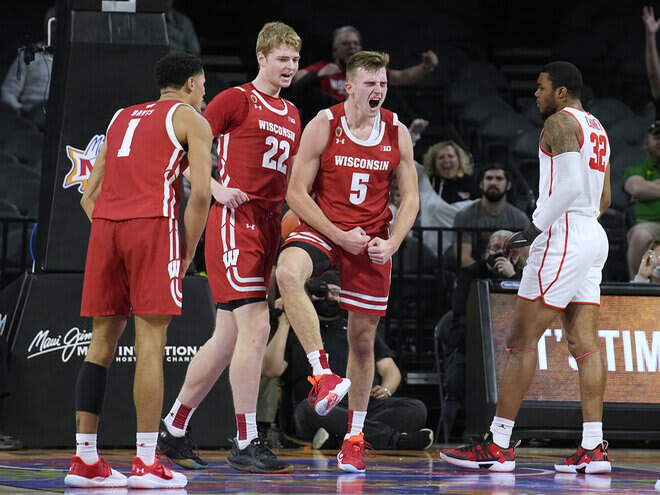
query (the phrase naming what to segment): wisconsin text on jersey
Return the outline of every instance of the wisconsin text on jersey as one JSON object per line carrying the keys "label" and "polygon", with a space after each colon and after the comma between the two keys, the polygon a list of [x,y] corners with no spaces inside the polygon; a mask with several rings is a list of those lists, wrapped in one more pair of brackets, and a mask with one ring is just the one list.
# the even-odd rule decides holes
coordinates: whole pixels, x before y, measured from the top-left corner
{"label": "wisconsin text on jersey", "polygon": [[266,130],[275,134],[281,135],[293,141],[296,139],[295,132],[282,126],[275,124],[271,122],[259,119],[259,126],[260,130]]}
{"label": "wisconsin text on jersey", "polygon": [[335,155],[335,165],[349,167],[371,170],[388,170],[390,162],[389,160],[375,160],[349,156]]}

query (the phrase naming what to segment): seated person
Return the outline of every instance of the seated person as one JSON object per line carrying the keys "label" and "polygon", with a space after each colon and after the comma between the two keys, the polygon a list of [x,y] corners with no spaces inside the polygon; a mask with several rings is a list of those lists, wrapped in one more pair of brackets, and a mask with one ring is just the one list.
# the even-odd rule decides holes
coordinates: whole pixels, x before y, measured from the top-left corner
{"label": "seated person", "polygon": [[632,282],[637,283],[660,283],[660,239],[656,239],[649,244],[647,250],[643,256],[637,272]]}
{"label": "seated person", "polygon": [[[292,331],[285,312],[281,312],[277,330],[268,345],[264,356],[263,375],[270,377],[281,376],[282,394],[282,411],[285,418],[293,418],[292,425],[289,429],[298,439],[313,443],[314,448],[330,448],[339,446],[345,434],[348,421],[348,398],[346,397],[325,416],[319,416],[308,402],[309,385],[307,380],[309,369],[308,360],[302,347]],[[377,333],[375,344],[376,372],[364,428],[365,441],[370,443],[377,450],[421,450],[430,447],[433,442],[433,431],[424,428],[427,415],[426,405],[416,399],[394,396],[401,380],[401,374],[393,359],[393,353]],[[329,271],[307,284],[321,323],[321,334],[332,370],[344,376],[348,359],[347,322],[339,307],[339,277],[337,271]],[[281,299],[275,305],[281,307]]]}
{"label": "seated person", "polygon": [[514,233],[507,230],[498,230],[491,235],[483,258],[460,271],[454,293],[452,309],[453,315],[451,331],[446,346],[448,355],[447,360],[447,391],[449,400],[455,400],[464,406],[465,398],[465,357],[466,353],[465,320],[467,301],[471,285],[473,280],[486,278],[520,280],[526,259],[520,252],[508,252],[505,248],[507,239]]}
{"label": "seated person", "polygon": [[[479,185],[481,192],[481,198],[456,214],[454,228],[479,228],[490,229],[491,232],[500,229],[522,230],[530,224],[530,220],[526,213],[507,202],[507,194],[513,186],[508,172],[504,166],[498,163],[490,163],[479,173]],[[487,244],[490,232],[484,231],[471,234],[467,233],[462,235],[460,259],[460,267],[466,267],[472,265],[481,255],[482,250]]]}
{"label": "seated person", "polygon": [[200,44],[192,21],[182,13],[174,8],[174,0],[167,0],[165,4],[165,17],[168,36],[169,41],[170,51],[175,52],[186,52],[200,56]]}
{"label": "seated person", "polygon": [[[422,227],[452,227],[457,213],[472,204],[474,199],[478,198],[478,188],[473,176],[472,164],[465,150],[454,141],[446,140],[435,144],[428,149],[423,158],[423,166],[416,162],[418,177],[418,185],[420,201],[419,222]],[[424,243],[433,253],[438,254],[437,235],[432,232],[427,232],[423,239]],[[455,237],[453,233],[445,233],[443,237],[443,253],[454,241]]]}

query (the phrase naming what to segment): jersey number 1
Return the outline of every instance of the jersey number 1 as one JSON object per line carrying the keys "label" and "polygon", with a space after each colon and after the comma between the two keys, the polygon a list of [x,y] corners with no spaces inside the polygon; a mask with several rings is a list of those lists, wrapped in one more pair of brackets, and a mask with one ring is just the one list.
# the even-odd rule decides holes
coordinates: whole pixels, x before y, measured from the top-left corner
{"label": "jersey number 1", "polygon": [[127,157],[130,153],[130,148],[135,131],[141,119],[137,118],[138,119],[132,119],[129,121],[127,129],[122,142],[121,146],[117,152],[117,157]]}
{"label": "jersey number 1", "polygon": [[589,164],[590,168],[601,172],[605,172],[605,167],[604,158],[607,152],[607,141],[605,135],[592,132],[590,136],[590,139],[593,144],[593,152],[595,156],[591,157]]}

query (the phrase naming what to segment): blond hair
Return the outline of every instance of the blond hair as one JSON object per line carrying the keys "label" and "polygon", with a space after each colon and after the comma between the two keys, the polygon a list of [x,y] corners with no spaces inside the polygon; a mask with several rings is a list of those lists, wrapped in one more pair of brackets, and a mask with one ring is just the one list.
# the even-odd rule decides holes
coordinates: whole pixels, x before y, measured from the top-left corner
{"label": "blond hair", "polygon": [[451,146],[456,153],[459,161],[459,169],[457,175],[459,178],[465,175],[472,175],[473,171],[473,167],[467,154],[464,149],[452,140],[447,140],[436,143],[428,149],[423,158],[423,164],[427,174],[431,177],[438,175],[435,165],[436,158],[439,152],[446,147]]}
{"label": "blond hair", "polygon": [[257,36],[256,51],[257,55],[260,52],[266,56],[275,49],[282,45],[287,45],[292,47],[298,51],[300,51],[302,44],[301,39],[294,29],[287,25],[281,22],[268,22],[263,27]]}
{"label": "blond hair", "polygon": [[368,72],[376,71],[382,68],[386,68],[389,62],[389,55],[383,52],[367,51],[361,51],[352,55],[346,62],[346,79],[354,82],[357,70],[361,68]]}

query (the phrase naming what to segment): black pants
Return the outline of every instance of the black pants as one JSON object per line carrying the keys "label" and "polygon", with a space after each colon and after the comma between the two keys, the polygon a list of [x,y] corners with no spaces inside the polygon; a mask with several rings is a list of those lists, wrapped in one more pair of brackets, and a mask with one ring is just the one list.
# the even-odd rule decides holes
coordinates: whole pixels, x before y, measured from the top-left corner
{"label": "black pants", "polygon": [[[402,397],[394,397],[380,400],[370,399],[367,409],[367,415],[363,429],[365,441],[370,443],[376,450],[392,450],[397,448],[398,439],[402,433],[411,433],[423,428],[426,422],[427,412],[425,404],[417,399]],[[297,436],[302,440],[311,441],[313,437],[319,428],[323,428],[331,435],[326,446],[330,448],[336,448],[340,446],[347,431],[348,421],[348,402],[346,398],[340,403],[326,416],[319,416],[306,400],[299,403],[294,412],[294,423]],[[331,439],[336,442],[331,445]]]}

